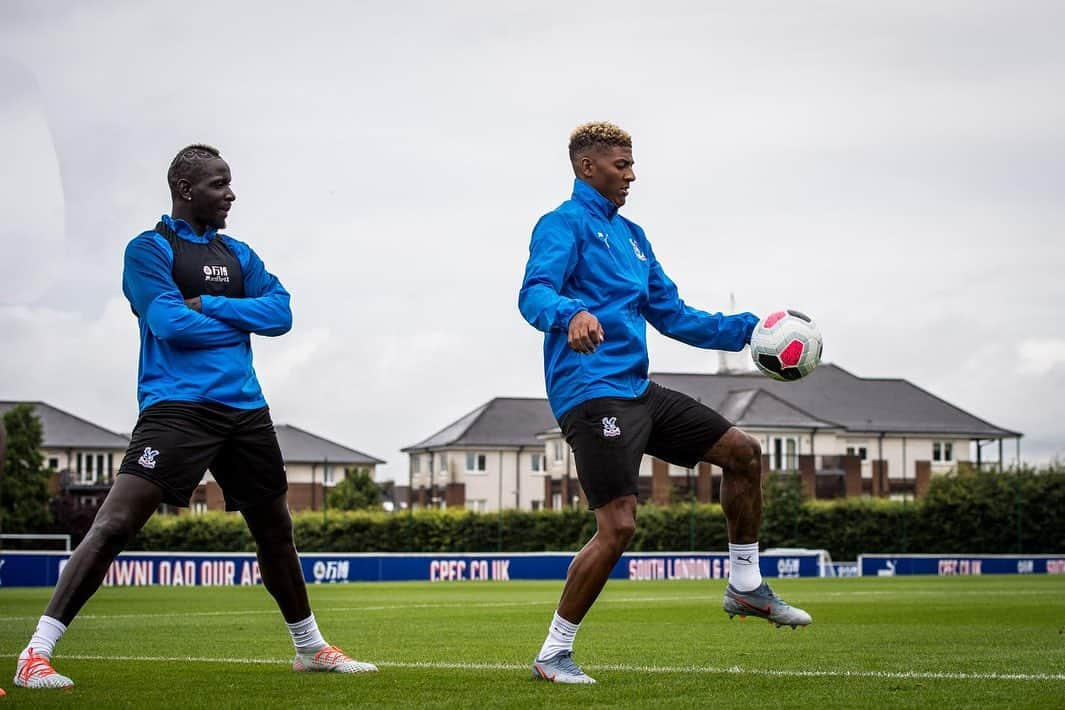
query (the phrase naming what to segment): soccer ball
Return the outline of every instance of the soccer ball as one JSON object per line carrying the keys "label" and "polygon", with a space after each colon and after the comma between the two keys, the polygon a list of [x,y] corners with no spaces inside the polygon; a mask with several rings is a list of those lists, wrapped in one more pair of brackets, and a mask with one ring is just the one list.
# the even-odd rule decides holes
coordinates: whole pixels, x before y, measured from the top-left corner
{"label": "soccer ball", "polygon": [[771,313],[761,320],[753,332],[750,344],[752,357],[758,369],[771,378],[782,381],[794,381],[806,376],[816,368],[820,362],[823,347],[821,334],[810,317],[796,310],[784,310]]}

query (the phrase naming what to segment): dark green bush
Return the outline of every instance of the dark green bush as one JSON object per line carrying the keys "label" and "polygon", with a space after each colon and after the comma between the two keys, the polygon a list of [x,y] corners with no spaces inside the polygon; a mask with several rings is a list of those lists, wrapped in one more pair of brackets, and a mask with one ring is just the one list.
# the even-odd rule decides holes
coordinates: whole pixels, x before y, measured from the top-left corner
{"label": "dark green bush", "polygon": [[[1047,469],[946,476],[934,479],[927,496],[917,501],[892,501],[866,498],[834,501],[802,501],[795,479],[766,481],[760,540],[762,547],[826,548],[835,560],[853,560],[862,552],[991,553],[1065,553],[1065,467],[1054,465]],[[304,552],[524,552],[579,549],[595,532],[595,516],[586,510],[486,513],[481,514],[458,510],[425,510],[396,513],[362,511],[294,514],[296,545]],[[667,507],[641,505],[631,551],[726,550],[728,541],[725,518],[719,505],[679,504]],[[154,516],[129,547],[134,550],[251,551],[255,547],[240,515],[213,513],[201,515]]]}

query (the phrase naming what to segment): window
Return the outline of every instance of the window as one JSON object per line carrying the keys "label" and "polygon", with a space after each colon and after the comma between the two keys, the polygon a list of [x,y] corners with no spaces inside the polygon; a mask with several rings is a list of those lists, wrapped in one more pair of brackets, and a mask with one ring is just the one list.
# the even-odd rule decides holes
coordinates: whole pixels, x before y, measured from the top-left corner
{"label": "window", "polygon": [[79,458],[82,459],[83,466],[79,472],[79,483],[84,484],[92,484],[96,482],[95,459],[91,453],[83,456],[79,453]]}
{"label": "window", "polygon": [[861,461],[867,460],[867,447],[863,446],[858,447],[852,446],[848,446],[846,449],[846,454],[849,456],[858,456]]}
{"label": "window", "polygon": [[[83,485],[89,485],[109,480],[113,473],[113,454],[108,454],[89,452],[77,452],[76,457],[76,464],[75,471],[78,475],[77,482]],[[58,467],[58,458],[56,462]]]}
{"label": "window", "polygon": [[795,470],[798,468],[797,450],[797,440],[793,437],[774,437],[772,443],[771,468],[776,471]]}
{"label": "window", "polygon": [[486,455],[480,453],[468,452],[466,455],[466,472],[486,472]]}
{"label": "window", "polygon": [[192,503],[192,514],[201,514],[207,512],[207,502],[202,501]]}
{"label": "window", "polygon": [[531,503],[531,508],[533,511],[537,511],[541,510],[542,506],[542,501],[538,500],[532,500]]}
{"label": "window", "polygon": [[331,465],[325,465],[323,472],[323,486],[333,485],[334,481],[334,476],[333,469]]}
{"label": "window", "polygon": [[552,496],[552,508],[555,510],[560,510],[562,507],[562,500],[561,493],[554,493]]}
{"label": "window", "polygon": [[542,454],[535,453],[530,455],[530,467],[533,472],[540,472],[546,470],[546,465],[545,456]]}
{"label": "window", "polygon": [[420,473],[420,456],[416,455],[411,455],[411,467],[412,473]]}
{"label": "window", "polygon": [[59,459],[56,457],[52,457],[48,459],[48,468],[51,470],[57,470],[59,467]]}
{"label": "window", "polygon": [[486,499],[468,499],[466,502],[466,509],[472,512],[482,513],[486,511],[486,506],[487,502]]}
{"label": "window", "polygon": [[953,442],[941,442],[937,441],[933,443],[933,461],[940,462],[949,462],[953,461]]}
{"label": "window", "polygon": [[563,463],[563,444],[562,440],[556,440],[552,442],[553,457],[554,463]]}
{"label": "window", "polygon": [[93,508],[97,507],[97,498],[93,496],[80,496],[78,499],[79,506],[86,508]]}

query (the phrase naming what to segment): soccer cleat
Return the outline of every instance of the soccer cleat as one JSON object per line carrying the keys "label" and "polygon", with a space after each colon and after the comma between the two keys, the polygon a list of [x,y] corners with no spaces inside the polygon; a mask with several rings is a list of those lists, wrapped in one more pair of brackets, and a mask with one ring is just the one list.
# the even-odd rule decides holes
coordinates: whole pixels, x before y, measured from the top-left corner
{"label": "soccer cleat", "polygon": [[741,620],[748,616],[763,618],[779,627],[787,625],[793,628],[809,625],[813,619],[806,611],[790,605],[773,592],[768,583],[763,582],[760,586],[750,592],[740,592],[729,584],[726,589],[723,602],[724,611],[729,614],[730,619],[734,616],[739,616]]}
{"label": "soccer cleat", "polygon": [[586,674],[582,670],[572,659],[572,651],[565,651],[547,660],[537,659],[532,666],[532,678],[538,680],[545,680],[556,683],[571,684],[596,684],[595,680]]}
{"label": "soccer cleat", "polygon": [[13,681],[16,686],[32,689],[54,688],[63,689],[74,687],[74,683],[71,679],[56,672],[51,665],[49,658],[35,653],[32,648],[28,648],[19,658],[15,677]]}
{"label": "soccer cleat", "polygon": [[327,646],[314,654],[305,654],[297,653],[292,666],[293,671],[300,672],[370,673],[377,672],[378,668],[373,664],[355,660],[346,655],[342,650],[334,646]]}

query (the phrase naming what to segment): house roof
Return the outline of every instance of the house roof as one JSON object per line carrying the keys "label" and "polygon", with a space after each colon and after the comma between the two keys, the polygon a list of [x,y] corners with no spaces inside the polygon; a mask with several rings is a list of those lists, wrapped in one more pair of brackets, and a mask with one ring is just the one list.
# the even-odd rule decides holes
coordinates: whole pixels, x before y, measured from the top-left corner
{"label": "house roof", "polygon": [[111,431],[89,421],[44,402],[36,401],[0,401],[0,415],[5,414],[18,405],[27,404],[32,406],[36,415],[41,421],[43,432],[43,449],[127,449],[130,441],[128,436]]}
{"label": "house roof", "polygon": [[[701,374],[653,373],[650,378],[663,386],[683,392],[725,413],[726,407],[741,413],[743,417],[734,420],[747,426],[788,426],[787,421],[801,421],[800,413],[812,420],[822,420],[826,426],[803,426],[811,429],[837,426],[851,432],[872,433],[948,435],[975,438],[1009,438],[1021,436],[1020,432],[1000,428],[961,409],[903,379],[859,377],[833,364],[823,364],[806,377],[794,382],[777,382],[758,373]],[[755,394],[742,394],[757,389]]]}
{"label": "house roof", "polygon": [[752,427],[769,426],[776,428],[795,428],[804,430],[842,428],[840,425],[815,417],[772,393],[760,388],[729,392],[717,409],[725,417],[738,426]]}
{"label": "house roof", "polygon": [[401,450],[406,453],[446,447],[471,446],[510,447],[543,445],[536,435],[556,423],[546,398],[527,398],[497,397],[480,406],[426,439]]}
{"label": "house roof", "polygon": [[338,464],[365,465],[381,464],[386,462],[377,458],[326,439],[291,425],[277,424],[275,428],[284,461],[292,463],[314,463],[327,461]]}

